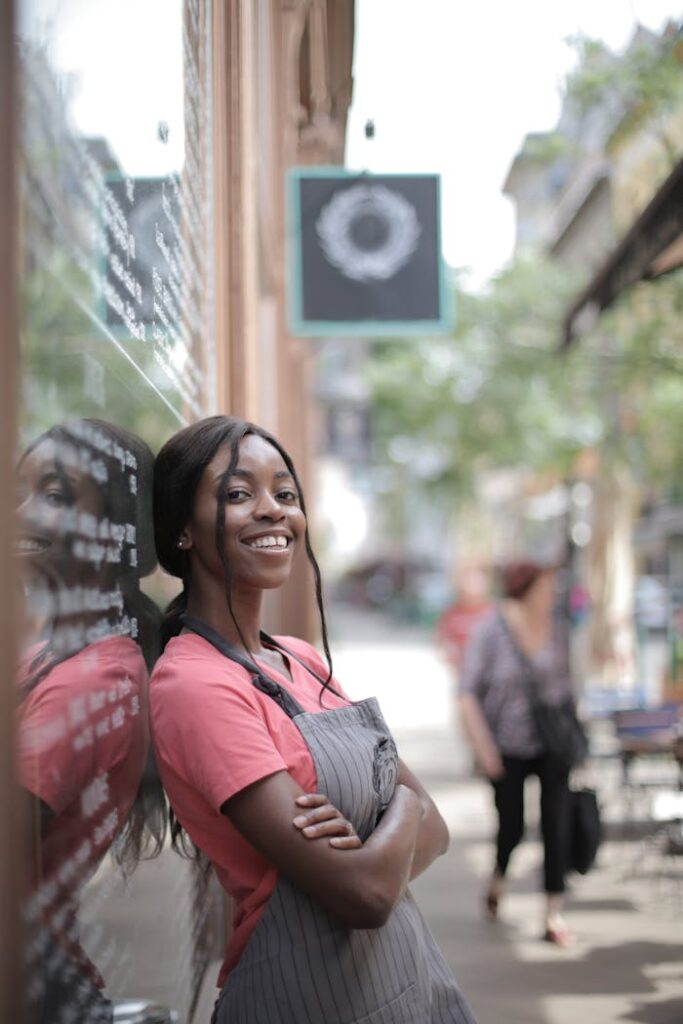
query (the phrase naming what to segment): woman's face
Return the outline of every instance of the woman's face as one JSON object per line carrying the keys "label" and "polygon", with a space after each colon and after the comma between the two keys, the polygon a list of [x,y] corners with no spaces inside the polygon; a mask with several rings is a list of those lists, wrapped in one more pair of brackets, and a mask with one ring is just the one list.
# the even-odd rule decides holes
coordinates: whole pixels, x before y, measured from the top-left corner
{"label": "woman's face", "polygon": [[86,567],[74,556],[73,543],[79,533],[83,514],[97,521],[103,514],[104,502],[100,488],[94,479],[80,467],[76,447],[47,437],[23,459],[18,472],[18,532],[16,551],[25,567],[65,583],[72,583],[83,576]]}
{"label": "woman's face", "polygon": [[[237,465],[225,488],[225,523],[224,536],[225,552],[231,570],[233,595],[244,589],[272,589],[283,585],[289,577],[293,558],[304,537],[305,521],[295,483],[282,457],[274,447],[258,435],[249,434],[240,441]],[[216,547],[216,520],[219,492],[231,459],[231,449],[227,446],[220,450],[204,471],[197,490],[192,517],[181,534],[181,539],[189,553],[192,579],[194,584],[206,574],[223,580],[223,570]]]}

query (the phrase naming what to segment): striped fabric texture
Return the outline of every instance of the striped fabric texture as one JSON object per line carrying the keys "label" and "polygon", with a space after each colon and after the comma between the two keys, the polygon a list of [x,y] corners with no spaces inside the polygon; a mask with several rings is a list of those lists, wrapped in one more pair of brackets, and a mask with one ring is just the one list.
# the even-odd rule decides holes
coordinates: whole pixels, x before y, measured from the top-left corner
{"label": "striped fabric texture", "polygon": [[[240,960],[220,994],[213,1017],[214,1024],[474,1024],[474,1016],[408,891],[383,927],[369,930],[351,929],[343,925],[282,876]],[[313,714],[301,712],[292,717],[311,750],[318,774],[318,786],[352,823],[363,840],[371,834],[397,786],[397,751],[375,698],[345,707]]]}

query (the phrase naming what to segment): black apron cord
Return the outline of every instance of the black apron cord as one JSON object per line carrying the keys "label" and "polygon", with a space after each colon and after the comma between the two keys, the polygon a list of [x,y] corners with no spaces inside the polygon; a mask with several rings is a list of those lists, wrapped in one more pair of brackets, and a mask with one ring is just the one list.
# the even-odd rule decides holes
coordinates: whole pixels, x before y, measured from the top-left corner
{"label": "black apron cord", "polygon": [[224,639],[219,633],[206,623],[192,616],[185,614],[180,619],[186,628],[202,637],[226,657],[239,665],[249,672],[252,683],[255,687],[275,701],[288,717],[293,718],[305,712],[296,700],[287,690],[266,674],[250,659],[235,646]]}
{"label": "black apron cord", "polygon": [[323,689],[327,690],[344,701],[349,701],[345,695],[340,693],[329,683],[327,679],[318,674],[315,670],[300,657],[289,648],[269,635],[265,631],[261,630],[260,635],[263,642],[265,642],[266,646],[274,648],[297,662],[313,676]]}

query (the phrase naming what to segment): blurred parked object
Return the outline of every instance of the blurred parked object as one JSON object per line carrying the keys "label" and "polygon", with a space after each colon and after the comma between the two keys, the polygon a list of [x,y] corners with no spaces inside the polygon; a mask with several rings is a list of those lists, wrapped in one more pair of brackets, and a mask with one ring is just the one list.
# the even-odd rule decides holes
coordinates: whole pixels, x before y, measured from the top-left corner
{"label": "blurred parked object", "polygon": [[628,784],[631,764],[637,757],[655,757],[674,760],[678,764],[680,773],[680,786],[683,791],[683,706],[675,703],[655,708],[617,711],[614,716],[614,720],[624,771],[624,782]]}
{"label": "blurred parked object", "polygon": [[614,714],[614,724],[622,770],[622,786],[625,799],[626,823],[632,825],[642,818],[649,820],[652,813],[652,802],[660,791],[675,785],[679,792],[683,792],[683,705],[669,704],[663,706],[619,711]]}
{"label": "blurred parked object", "polygon": [[381,609],[400,620],[417,621],[432,624],[443,604],[447,583],[442,569],[419,559],[382,558],[367,561],[343,574],[334,587],[335,600],[355,606]]}
{"label": "blurred parked object", "polygon": [[[641,840],[627,875],[628,880],[639,876],[650,877],[655,887],[655,897],[666,901],[676,915],[680,915],[683,910],[683,784],[676,788],[660,788],[654,793],[648,810],[647,833]],[[679,763],[683,770],[683,749],[681,749]]]}
{"label": "blurred parked object", "polygon": [[669,618],[669,608],[668,593],[666,587],[658,578],[650,576],[641,576],[636,583],[634,612],[637,625],[653,631],[667,630]]}
{"label": "blurred parked object", "polygon": [[114,1008],[113,1024],[177,1024],[179,1015],[160,1004],[137,1000],[116,1001]]}

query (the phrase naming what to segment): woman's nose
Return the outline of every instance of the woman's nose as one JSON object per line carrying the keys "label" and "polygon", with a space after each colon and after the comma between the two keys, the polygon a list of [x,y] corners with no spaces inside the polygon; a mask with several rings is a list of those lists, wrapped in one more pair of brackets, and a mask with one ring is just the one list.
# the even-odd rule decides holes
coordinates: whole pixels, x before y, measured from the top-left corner
{"label": "woman's nose", "polygon": [[24,528],[28,525],[34,526],[40,523],[41,519],[40,512],[36,496],[32,493],[26,493],[19,496],[18,502],[16,508],[16,517],[20,525]]}
{"label": "woman's nose", "polygon": [[276,497],[268,492],[262,492],[258,499],[255,511],[256,516],[262,518],[278,519],[282,517],[283,513],[282,508]]}

